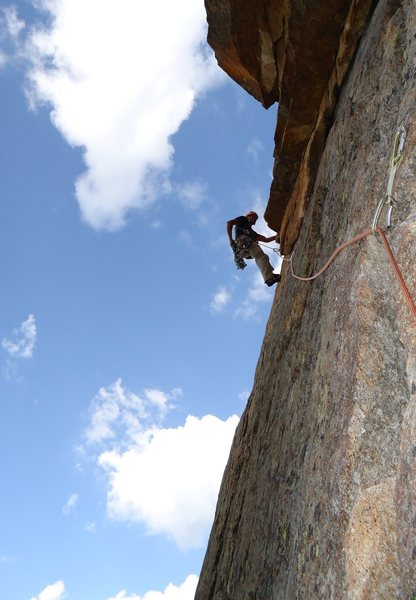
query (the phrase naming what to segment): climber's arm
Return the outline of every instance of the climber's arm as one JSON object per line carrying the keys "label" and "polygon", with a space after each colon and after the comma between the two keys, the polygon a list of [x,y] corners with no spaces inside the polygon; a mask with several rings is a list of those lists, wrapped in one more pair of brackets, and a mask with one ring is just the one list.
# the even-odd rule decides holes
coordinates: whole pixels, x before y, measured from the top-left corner
{"label": "climber's arm", "polygon": [[276,235],[275,235],[268,237],[262,236],[264,235],[257,234],[257,241],[268,242],[270,242],[275,241],[276,237]]}

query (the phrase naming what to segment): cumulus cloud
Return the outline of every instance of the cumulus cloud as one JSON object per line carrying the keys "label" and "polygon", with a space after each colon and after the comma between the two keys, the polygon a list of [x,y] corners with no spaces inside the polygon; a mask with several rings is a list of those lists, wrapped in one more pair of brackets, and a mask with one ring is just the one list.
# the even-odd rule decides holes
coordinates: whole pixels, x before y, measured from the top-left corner
{"label": "cumulus cloud", "polygon": [[115,519],[143,522],[151,533],[163,533],[174,539],[181,548],[199,547],[203,545],[213,517],[220,483],[238,418],[234,416],[225,421],[209,415],[200,419],[189,415],[184,425],[174,429],[158,429],[153,431],[146,444],[133,447],[123,453],[116,450],[102,453],[98,462],[109,474],[108,511],[110,516]]}
{"label": "cumulus cloud", "polygon": [[150,591],[141,596],[133,594],[129,596],[125,590],[120,592],[115,596],[108,599],[109,600],[193,600],[195,595],[198,579],[196,575],[190,575],[179,587],[172,584],[168,585],[164,592],[154,591]]}
{"label": "cumulus cloud", "polygon": [[190,181],[179,184],[176,185],[176,193],[179,199],[185,207],[191,210],[198,210],[206,197],[207,187],[203,182],[196,180],[194,181]]}
{"label": "cumulus cloud", "polygon": [[159,424],[173,406],[172,402],[182,393],[179,388],[175,388],[171,393],[167,394],[159,390],[148,388],[140,396],[127,390],[123,385],[122,380],[118,379],[115,383],[107,387],[102,387],[92,402],[90,408],[90,423],[85,432],[85,438],[88,444],[101,444],[111,440],[127,444],[141,439],[151,424]]}
{"label": "cumulus cloud", "polygon": [[235,311],[235,317],[241,317],[247,320],[252,319],[258,316],[259,305],[262,303],[271,301],[274,292],[274,288],[270,288],[266,286],[260,272],[257,271],[252,274],[251,283],[246,293],[243,301]]}
{"label": "cumulus cloud", "polygon": [[68,499],[64,505],[62,509],[62,512],[66,515],[73,511],[75,508],[78,502],[79,498],[78,494],[75,493],[70,495]]}
{"label": "cumulus cloud", "polygon": [[170,398],[176,398],[181,391],[177,389],[168,394],[157,390],[147,390],[140,396],[126,390],[119,379],[114,385],[102,388],[92,402],[90,414],[91,421],[85,432],[85,437],[90,448],[97,446],[97,463],[106,474],[108,483],[107,500],[108,517],[115,520],[142,523],[150,534],[165,534],[182,548],[203,546],[213,518],[220,483],[238,418],[234,416],[224,421],[214,416],[208,415],[201,418],[188,416],[184,425],[173,428],[163,427],[162,423],[170,406]]}
{"label": "cumulus cloud", "polygon": [[11,5],[6,7],[0,8],[0,68],[5,67],[19,52],[18,48],[20,44],[21,35],[25,27],[24,21],[19,20],[16,7]]}
{"label": "cumulus cloud", "polygon": [[[198,582],[198,577],[195,575],[189,575],[181,585],[177,586],[171,583],[166,588],[164,591],[148,591],[143,596],[135,594],[129,594],[124,589],[107,600],[193,600]],[[30,599],[32,600],[62,600],[66,597],[65,590],[65,586],[63,581],[59,581],[48,586],[37,596]]]}
{"label": "cumulus cloud", "polygon": [[31,600],[61,600],[64,596],[65,590],[64,581],[57,581],[57,582],[48,586],[36,597],[32,597]]}
{"label": "cumulus cloud", "polygon": [[217,291],[213,296],[210,305],[210,310],[212,314],[217,314],[223,311],[226,306],[231,300],[231,294],[226,288],[222,286]]}
{"label": "cumulus cloud", "polygon": [[14,329],[12,333],[12,339],[3,338],[2,343],[3,348],[12,356],[16,358],[32,358],[37,338],[37,330],[35,318],[33,314],[30,314],[26,320],[17,328]]}
{"label": "cumulus cloud", "polygon": [[6,29],[13,40],[17,40],[25,27],[25,23],[18,18],[17,10],[15,6],[11,5],[2,9],[2,19],[4,22]]}
{"label": "cumulus cloud", "polygon": [[[44,25],[32,28],[26,35],[26,54],[31,64],[27,74],[29,99],[33,107],[44,104],[52,108],[51,117],[53,123],[70,145],[82,148],[87,171],[76,181],[76,194],[84,220],[93,227],[111,230],[123,225],[128,211],[133,208],[143,208],[171,189],[168,177],[173,158],[172,136],[189,116],[199,95],[217,83],[222,77],[205,43],[206,31],[206,18],[203,0],[154,0],[150,3],[133,0],[112,0],[103,3],[99,0],[37,0],[35,5],[45,14]],[[190,190],[187,201],[196,201],[195,191]],[[17,32],[20,26],[18,20],[13,27]]]}

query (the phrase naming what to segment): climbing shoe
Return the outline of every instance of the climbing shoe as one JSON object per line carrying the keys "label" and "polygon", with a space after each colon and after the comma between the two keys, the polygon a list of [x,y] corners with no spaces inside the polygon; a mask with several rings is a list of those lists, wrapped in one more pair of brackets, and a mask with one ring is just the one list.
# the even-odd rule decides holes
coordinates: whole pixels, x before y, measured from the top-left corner
{"label": "climbing shoe", "polygon": [[270,287],[276,283],[280,282],[281,278],[281,275],[279,274],[273,274],[270,278],[265,281],[266,285]]}

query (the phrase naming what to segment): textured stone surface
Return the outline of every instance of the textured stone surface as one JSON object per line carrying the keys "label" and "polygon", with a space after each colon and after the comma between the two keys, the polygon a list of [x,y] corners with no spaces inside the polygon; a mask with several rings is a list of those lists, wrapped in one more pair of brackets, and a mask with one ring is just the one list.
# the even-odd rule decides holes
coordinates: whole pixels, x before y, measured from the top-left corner
{"label": "textured stone surface", "polygon": [[230,76],[267,107],[279,100],[279,115],[275,138],[275,156],[274,175],[265,217],[269,225],[279,234],[282,250],[288,252],[296,239],[324,144],[337,93],[348,67],[372,5],[371,0],[205,0],[209,26],[208,41],[214,49],[219,64]]}
{"label": "textured stone surface", "polygon": [[[326,273],[310,284],[293,280],[285,263],[276,293],[256,371],[253,391],[236,433],[219,496],[217,510],[195,600],[293,600],[298,599],[365,600],[412,600],[416,590],[416,331],[380,242],[374,236],[344,251]],[[386,191],[391,148],[397,128],[403,123],[407,131],[404,157],[396,176],[394,195],[396,202],[389,239],[413,297],[416,293],[415,261],[416,255],[416,13],[414,0],[379,0],[342,89],[301,228],[293,261],[295,272],[304,275],[317,271],[339,244],[370,226],[377,203]]]}

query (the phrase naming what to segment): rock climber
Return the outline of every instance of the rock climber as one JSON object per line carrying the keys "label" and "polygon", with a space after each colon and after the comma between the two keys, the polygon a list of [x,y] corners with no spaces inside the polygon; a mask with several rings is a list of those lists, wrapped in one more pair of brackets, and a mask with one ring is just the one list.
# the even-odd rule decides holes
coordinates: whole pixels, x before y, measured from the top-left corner
{"label": "rock climber", "polygon": [[[227,232],[231,247],[234,253],[234,258],[238,269],[243,269],[247,266],[243,258],[254,258],[255,261],[262,275],[266,285],[271,286],[280,281],[281,277],[280,274],[275,274],[268,256],[261,248],[258,242],[270,242],[275,240],[275,236],[266,237],[254,231],[251,227],[257,222],[258,216],[256,212],[250,211],[244,216],[240,216],[227,222]],[[233,227],[235,227],[235,241],[233,238]]]}

